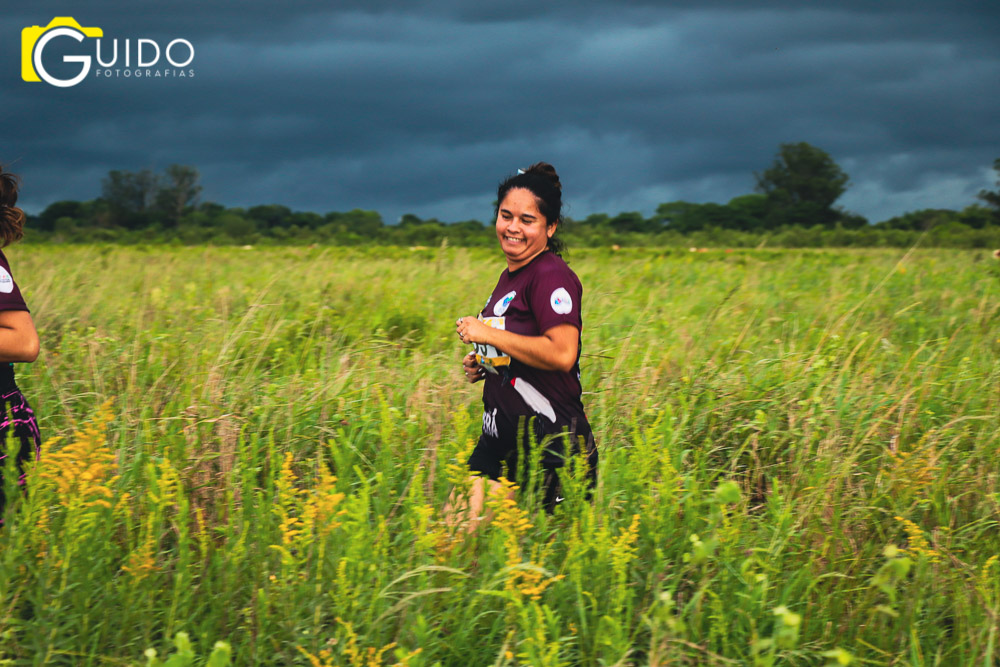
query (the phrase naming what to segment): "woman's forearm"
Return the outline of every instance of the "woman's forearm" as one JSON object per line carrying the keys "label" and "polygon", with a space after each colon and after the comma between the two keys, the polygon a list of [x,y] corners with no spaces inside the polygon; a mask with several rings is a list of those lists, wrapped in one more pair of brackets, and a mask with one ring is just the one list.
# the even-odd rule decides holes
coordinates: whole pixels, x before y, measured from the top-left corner
{"label": "woman's forearm", "polygon": [[579,340],[579,331],[571,324],[561,324],[538,336],[527,336],[503,330],[489,328],[483,334],[484,342],[500,350],[521,362],[539,369],[569,372],[576,362]]}
{"label": "woman's forearm", "polygon": [[0,362],[34,362],[39,352],[39,339],[30,314],[26,311],[0,311]]}
{"label": "woman's forearm", "polygon": [[25,335],[21,332],[15,331],[10,329],[0,328],[0,362],[34,362],[39,354],[39,345],[37,336],[33,338]]}

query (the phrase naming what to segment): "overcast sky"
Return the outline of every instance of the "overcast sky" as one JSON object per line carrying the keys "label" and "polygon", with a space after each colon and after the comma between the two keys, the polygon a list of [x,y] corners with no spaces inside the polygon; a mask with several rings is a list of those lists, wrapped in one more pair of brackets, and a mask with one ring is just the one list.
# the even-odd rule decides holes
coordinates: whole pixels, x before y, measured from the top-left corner
{"label": "overcast sky", "polygon": [[[489,218],[497,182],[515,169],[543,159],[557,166],[570,216],[580,218],[594,212],[653,211],[659,203],[677,200],[722,203],[754,189],[753,173],[770,165],[781,143],[805,141],[828,151],[852,179],[839,204],[876,222],[918,208],[963,208],[997,180],[990,167],[1000,151],[1000,2],[863,0],[821,3],[766,1],[597,2],[584,0],[387,2],[148,2],[5,2],[0,22],[1,163],[24,178],[22,205],[34,214],[55,200],[97,198],[106,172],[193,164],[202,172],[203,198],[234,207],[276,202],[298,210],[376,209],[391,223],[407,212],[448,221]],[[80,84],[65,88],[21,80],[21,29],[64,15],[104,31],[106,61],[112,40],[151,38],[162,47],[177,37],[194,45],[193,78],[100,78],[94,70]],[[70,77],[82,66],[59,64],[63,55],[93,53],[92,38],[80,45],[62,36],[43,49],[49,70]],[[162,56],[157,69],[172,69]]]}

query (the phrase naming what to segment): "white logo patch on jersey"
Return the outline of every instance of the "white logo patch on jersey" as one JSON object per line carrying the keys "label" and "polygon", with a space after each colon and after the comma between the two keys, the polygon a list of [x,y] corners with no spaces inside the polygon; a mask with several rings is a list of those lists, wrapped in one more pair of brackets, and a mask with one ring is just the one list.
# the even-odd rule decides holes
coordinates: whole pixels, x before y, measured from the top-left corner
{"label": "white logo patch on jersey", "polygon": [[571,312],[573,306],[571,296],[565,288],[560,287],[553,291],[550,297],[550,304],[555,313],[562,314],[567,314]]}
{"label": "white logo patch on jersey", "polygon": [[499,301],[495,305],[493,309],[494,315],[498,317],[503,316],[516,295],[516,291],[512,291],[507,294]]}
{"label": "white logo patch on jersey", "polygon": [[13,291],[14,283],[12,277],[8,271],[2,267],[0,267],[0,293],[10,293]]}

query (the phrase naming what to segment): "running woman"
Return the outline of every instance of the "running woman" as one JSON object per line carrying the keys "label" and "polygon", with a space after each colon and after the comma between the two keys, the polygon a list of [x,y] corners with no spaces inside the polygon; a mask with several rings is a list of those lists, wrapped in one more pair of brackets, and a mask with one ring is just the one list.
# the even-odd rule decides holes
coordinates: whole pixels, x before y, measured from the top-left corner
{"label": "running woman", "polygon": [[[14,436],[16,448],[16,463],[20,486],[24,484],[24,461],[39,458],[41,442],[39,431],[34,414],[15,383],[13,362],[33,362],[39,354],[39,340],[34,324],[19,288],[13,279],[8,261],[0,249],[0,464],[8,470],[12,468],[5,459],[10,448],[8,438]],[[22,238],[25,216],[22,210],[15,206],[18,194],[19,180],[14,174],[4,172],[0,167],[0,248],[4,247]],[[5,502],[2,469],[0,469],[0,525],[2,525]]]}
{"label": "running woman", "polygon": [[543,503],[548,512],[562,499],[557,471],[566,457],[582,450],[587,454],[589,484],[596,482],[597,448],[583,407],[579,363],[581,347],[581,282],[560,256],[563,245],[555,235],[561,221],[561,184],[555,168],[546,163],[537,163],[502,182],[498,188],[495,231],[507,264],[480,315],[458,318],[455,329],[462,342],[475,347],[463,360],[463,373],[471,384],[484,379],[482,433],[468,463],[473,476],[468,509],[471,516],[469,530],[475,530],[474,520],[481,516],[488,481],[493,487],[501,476],[518,482],[519,451],[529,452],[532,441],[545,450],[531,454],[540,458],[544,474]]}

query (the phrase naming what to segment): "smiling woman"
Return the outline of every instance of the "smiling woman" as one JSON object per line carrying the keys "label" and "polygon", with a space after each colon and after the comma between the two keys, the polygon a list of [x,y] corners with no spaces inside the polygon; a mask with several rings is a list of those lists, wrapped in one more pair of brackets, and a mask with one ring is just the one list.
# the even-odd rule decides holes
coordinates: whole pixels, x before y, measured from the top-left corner
{"label": "smiling woman", "polygon": [[473,476],[467,502],[450,501],[446,513],[455,521],[464,520],[470,532],[479,524],[487,485],[498,486],[501,476],[516,482],[525,475],[525,466],[517,466],[522,452],[539,458],[544,472],[543,504],[550,513],[562,499],[558,473],[567,456],[586,451],[590,487],[596,482],[597,450],[581,399],[582,389],[579,369],[582,323],[581,308],[582,284],[559,254],[562,246],[555,237],[561,220],[561,184],[555,169],[547,163],[538,163],[506,179],[498,188],[495,230],[507,267],[478,317],[460,317],[455,323],[461,342],[474,345],[474,351],[465,356],[462,367],[468,382],[484,381],[482,435],[468,462]]}

